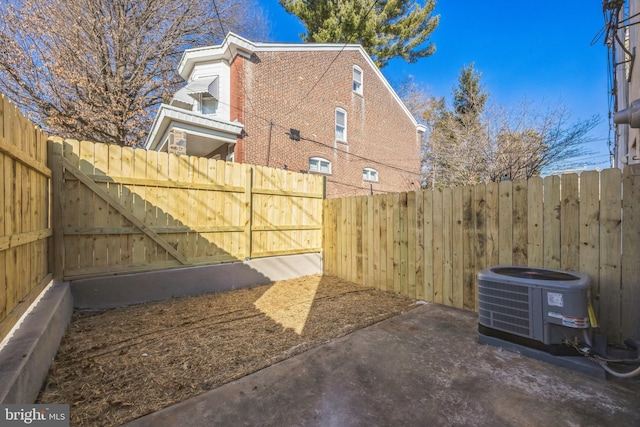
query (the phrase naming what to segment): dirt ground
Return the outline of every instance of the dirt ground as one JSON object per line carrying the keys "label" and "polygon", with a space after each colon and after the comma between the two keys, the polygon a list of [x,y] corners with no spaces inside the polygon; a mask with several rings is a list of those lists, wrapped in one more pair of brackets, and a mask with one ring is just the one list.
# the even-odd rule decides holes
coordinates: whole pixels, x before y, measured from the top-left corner
{"label": "dirt ground", "polygon": [[98,312],[78,312],[74,316],[50,370],[38,403],[66,403],[71,405],[71,425],[118,425],[207,391],[310,349],[323,343],[416,307],[413,300],[329,277],[317,275],[279,282],[249,289],[184,298]]}

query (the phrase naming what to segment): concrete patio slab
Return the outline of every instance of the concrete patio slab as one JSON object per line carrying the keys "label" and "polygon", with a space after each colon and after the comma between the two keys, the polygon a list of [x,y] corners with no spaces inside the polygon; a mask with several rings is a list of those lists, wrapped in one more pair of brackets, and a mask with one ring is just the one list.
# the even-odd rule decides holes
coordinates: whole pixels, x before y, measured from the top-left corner
{"label": "concrete patio slab", "polygon": [[126,426],[210,426],[214,425],[323,426],[399,426],[403,425],[518,426],[625,426],[638,425],[640,418],[640,382],[638,378],[626,380],[601,380],[495,347],[477,343],[477,317],[475,313],[429,304],[366,328],[191,399],[130,422]]}

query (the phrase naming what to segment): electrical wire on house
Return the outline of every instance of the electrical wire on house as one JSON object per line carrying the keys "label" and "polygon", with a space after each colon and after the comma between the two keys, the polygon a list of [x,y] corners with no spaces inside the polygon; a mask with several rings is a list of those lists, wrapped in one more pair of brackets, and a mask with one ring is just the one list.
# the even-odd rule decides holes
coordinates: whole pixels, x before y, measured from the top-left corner
{"label": "electrical wire on house", "polygon": [[297,109],[297,108],[310,94],[316,87],[325,76],[335,62],[344,50],[352,41],[352,37],[357,33],[358,33],[364,23],[371,12],[377,5],[380,0],[375,0],[365,14],[361,20],[358,25],[347,37],[345,42],[342,47],[329,64],[325,70],[303,97],[295,104],[293,108],[284,115],[285,118],[290,114]]}
{"label": "electrical wire on house", "polygon": [[[419,172],[412,171],[374,159],[359,155],[353,154],[346,150],[336,147],[332,144],[323,142],[308,138],[301,137],[300,140],[311,142],[328,148],[336,152],[360,159],[369,163],[375,164],[401,172],[417,176],[422,176]],[[253,112],[243,111],[243,115],[251,116],[259,119],[264,122],[265,130],[268,125],[270,133],[274,127],[282,130],[287,134],[291,128],[280,124],[271,119],[266,118]],[[240,111],[240,107],[232,107],[230,104],[219,101],[220,104]],[[391,159],[399,162],[404,160],[398,159]]]}
{"label": "electrical wire on house", "polygon": [[222,21],[220,15],[217,5],[215,0],[212,0],[212,5],[213,3],[214,10],[218,19],[218,22],[220,26],[222,33],[223,38],[226,34],[226,32]]}

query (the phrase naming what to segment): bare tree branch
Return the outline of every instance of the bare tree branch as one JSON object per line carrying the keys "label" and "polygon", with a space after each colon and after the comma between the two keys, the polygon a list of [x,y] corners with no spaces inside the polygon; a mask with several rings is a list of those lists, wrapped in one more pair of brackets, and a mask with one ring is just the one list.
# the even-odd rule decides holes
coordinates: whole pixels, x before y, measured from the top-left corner
{"label": "bare tree branch", "polygon": [[[110,143],[133,145],[141,143],[152,122],[156,107],[170,94],[174,93],[181,80],[176,73],[177,64],[185,48],[221,42],[224,34],[209,0],[17,0],[0,4],[0,89],[28,116],[48,132],[61,136]],[[266,27],[254,0],[216,0],[225,31],[236,31],[248,37],[265,37]]]}

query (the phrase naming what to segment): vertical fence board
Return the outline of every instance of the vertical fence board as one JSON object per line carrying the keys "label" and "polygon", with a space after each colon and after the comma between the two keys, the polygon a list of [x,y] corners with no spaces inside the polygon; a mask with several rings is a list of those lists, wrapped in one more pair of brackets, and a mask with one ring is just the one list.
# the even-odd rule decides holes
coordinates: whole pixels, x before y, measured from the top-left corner
{"label": "vertical fence board", "polygon": [[543,184],[545,189],[543,194],[544,200],[543,220],[544,226],[544,243],[543,247],[544,253],[544,268],[556,269],[560,268],[561,254],[561,235],[560,237],[561,230],[560,211],[561,207],[560,202],[560,177],[556,176],[549,176],[544,178]]}
{"label": "vertical fence board", "polygon": [[373,261],[377,258],[377,248],[374,241],[374,230],[377,230],[374,223],[374,208],[375,200],[372,196],[365,199],[367,208],[366,213],[367,221],[364,230],[366,232],[367,252],[367,267],[365,283],[366,286],[373,286],[375,273],[377,266],[377,262]]}
{"label": "vertical fence board", "polygon": [[444,222],[443,213],[443,191],[439,189],[435,189],[432,193],[433,197],[432,201],[433,215],[432,227],[433,241],[433,302],[443,304],[443,299],[444,253],[444,241],[443,226]]}
{"label": "vertical fence board", "polygon": [[453,249],[452,239],[453,235],[453,206],[452,202],[453,196],[453,188],[444,188],[442,201],[443,211],[442,215],[443,219],[442,225],[443,231],[442,251],[443,259],[442,290],[442,304],[449,306],[453,306],[453,300]]}
{"label": "vertical fence board", "polygon": [[380,261],[382,248],[381,241],[381,217],[380,196],[376,194],[372,199],[372,221],[371,234],[372,242],[371,240],[372,250],[372,282],[368,285],[380,289],[381,287],[381,263]]}
{"label": "vertical fence board", "polygon": [[577,174],[568,174],[561,177],[561,268],[567,270],[572,270],[577,271],[579,268],[579,247],[580,217],[579,212],[580,208],[579,195],[579,179]]}
{"label": "vertical fence board", "polygon": [[392,195],[393,201],[393,223],[392,227],[393,235],[393,257],[392,261],[393,265],[393,291],[397,293],[401,292],[402,286],[401,268],[402,240],[402,229],[400,224],[401,218],[400,193],[395,193]]}
{"label": "vertical fence board", "polygon": [[424,194],[424,230],[423,245],[425,252],[423,257],[424,261],[424,299],[430,302],[434,301],[434,245],[433,214],[434,210],[433,205],[433,197],[434,192],[431,190],[426,190]]}
{"label": "vertical fence board", "polygon": [[594,170],[590,172],[583,172],[580,176],[580,253],[579,257],[580,271],[588,274],[591,278],[591,292],[595,313],[599,318],[599,295],[600,291],[599,287],[600,253],[600,174]]}
{"label": "vertical fence board", "polygon": [[379,230],[380,240],[380,260],[379,258],[380,272],[379,283],[376,287],[383,290],[387,290],[387,261],[388,257],[387,253],[388,249],[387,232],[387,194],[379,195],[380,228]]}
{"label": "vertical fence board", "polygon": [[539,177],[530,178],[527,185],[528,192],[527,205],[527,266],[543,268],[544,263],[543,259],[544,255],[544,245],[543,241],[544,237],[543,228],[544,221],[543,212],[543,180]]}
{"label": "vertical fence board", "polygon": [[499,207],[498,214],[499,220],[498,225],[499,229],[498,234],[498,241],[499,263],[506,265],[513,264],[513,183],[509,181],[503,181],[499,183]]}
{"label": "vertical fence board", "polygon": [[363,267],[365,263],[363,251],[363,197],[354,197],[353,199],[355,203],[355,243],[354,241],[355,246],[354,250],[356,258],[355,261],[356,262],[355,267],[356,274],[354,282],[363,285]]}
{"label": "vertical fence board", "polygon": [[425,225],[424,202],[425,191],[417,191],[415,197],[416,221],[415,240],[414,244],[416,249],[415,262],[415,287],[416,291],[415,298],[418,300],[425,300],[425,248],[424,243]]}
{"label": "vertical fence board", "polygon": [[418,273],[416,266],[417,260],[417,250],[416,246],[417,234],[417,230],[416,223],[417,219],[416,204],[416,192],[407,193],[407,226],[406,230],[407,234],[407,251],[406,255],[407,286],[407,295],[412,298],[416,299],[416,277]]}
{"label": "vertical fence board", "polygon": [[474,219],[474,187],[468,186],[463,188],[463,228],[464,232],[463,253],[463,263],[464,267],[463,276],[463,308],[469,310],[474,310],[476,298],[475,295],[475,255],[474,240],[475,236]]}
{"label": "vertical fence board", "polygon": [[408,208],[407,192],[400,193],[399,208],[399,215],[398,219],[400,231],[400,257],[399,261],[400,273],[400,282],[399,293],[404,294],[408,294],[408,262],[407,258],[408,250],[408,236],[407,232]]}
{"label": "vertical fence board", "polygon": [[387,208],[387,225],[386,229],[387,233],[387,283],[386,290],[390,291],[394,290],[394,280],[395,275],[394,266],[395,244],[394,237],[395,239],[394,222],[394,195],[391,193],[386,194]]}
{"label": "vertical fence board", "polygon": [[621,319],[621,339],[632,337],[636,338],[640,337],[640,264],[638,255],[640,248],[640,176],[630,174],[628,169],[623,179],[623,212],[622,233],[623,237],[622,244],[621,274],[622,294]]}
{"label": "vertical fence board", "polygon": [[[78,221],[78,225],[83,228],[89,228],[93,222],[93,206],[95,202],[93,192],[81,183],[78,188],[80,200],[76,207],[78,210],[77,215]],[[79,145],[79,167],[80,171],[88,175],[94,174],[95,170],[95,166],[94,144],[87,141],[81,141]],[[93,245],[94,235],[83,235],[77,237],[76,244],[78,248],[79,258],[79,265],[93,267],[94,254],[93,253]]]}
{"label": "vertical fence board", "polygon": [[452,284],[452,293],[451,297],[452,305],[457,308],[462,308],[464,299],[464,233],[463,220],[464,216],[463,193],[463,187],[456,187],[452,189]]}
{"label": "vertical fence board", "polygon": [[499,240],[499,188],[498,183],[488,183],[486,186],[486,191],[485,195],[486,205],[485,209],[486,217],[486,258],[487,266],[492,266],[500,263]]}
{"label": "vertical fence board", "polygon": [[525,266],[528,264],[528,222],[527,214],[528,202],[528,181],[524,180],[517,180],[513,182],[513,197],[512,201],[513,213],[513,227],[512,236],[513,242],[512,261],[514,265]]}
{"label": "vertical fence board", "polygon": [[424,212],[424,235],[422,241],[422,246],[426,251],[422,258],[424,262],[424,298],[425,301],[433,301],[433,191],[429,190],[425,190],[423,198]]}
{"label": "vertical fence board", "polygon": [[[121,235],[121,245],[120,249],[121,257],[121,263],[125,265],[131,265],[133,262],[133,253],[134,251],[133,244],[135,237],[131,234],[127,233]],[[134,171],[134,163],[135,159],[134,150],[130,147],[122,147],[120,160],[122,176],[130,177]],[[125,185],[120,185],[120,194],[121,198],[120,202],[128,211],[132,211],[133,207],[135,194],[132,190],[135,186]],[[132,224],[127,220],[127,226],[132,226]]]}
{"label": "vertical fence board", "polygon": [[476,311],[478,304],[477,285],[477,273],[488,267],[487,258],[487,236],[486,225],[487,221],[486,206],[486,187],[483,183],[473,186],[473,224],[475,236],[474,237],[474,259],[475,263],[474,286],[474,307]]}
{"label": "vertical fence board", "polygon": [[600,323],[603,330],[608,331],[616,331],[606,334],[616,342],[620,342],[621,336],[621,312],[620,308],[621,300],[621,274],[620,270],[621,254],[621,176],[620,169],[606,169],[601,174],[600,237]]}

